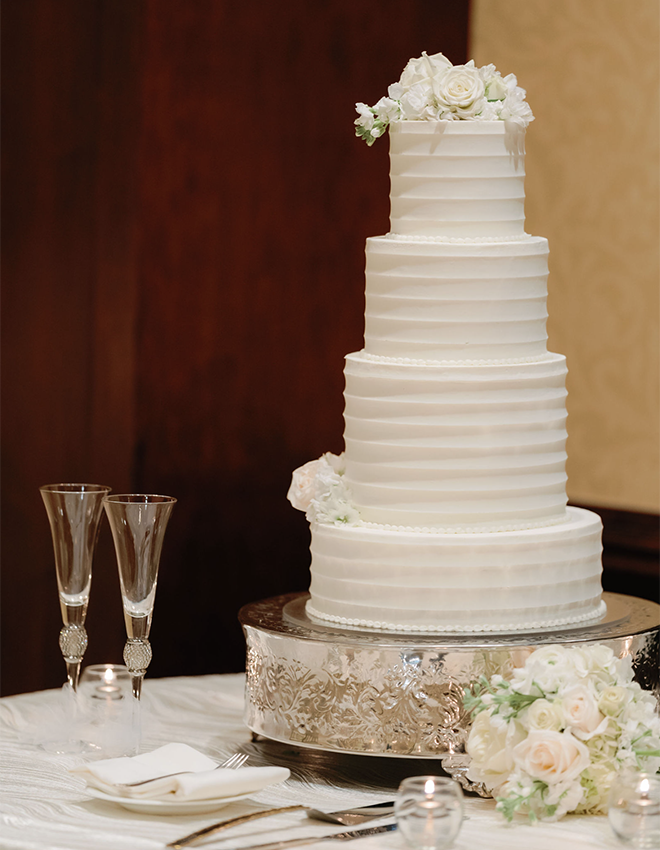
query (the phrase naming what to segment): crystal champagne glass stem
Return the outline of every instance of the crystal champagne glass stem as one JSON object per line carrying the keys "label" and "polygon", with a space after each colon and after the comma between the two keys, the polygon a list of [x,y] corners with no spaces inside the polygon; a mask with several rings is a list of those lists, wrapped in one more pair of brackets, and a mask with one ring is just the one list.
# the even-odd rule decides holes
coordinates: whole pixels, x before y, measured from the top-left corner
{"label": "crystal champagne glass stem", "polygon": [[120,494],[106,497],[103,502],[112,532],[117,560],[127,638],[123,656],[131,677],[134,702],[134,727],[137,750],[140,736],[139,707],[143,679],[152,657],[152,652],[149,639],[163,539],[169,518],[176,499],[168,496],[139,494]]}
{"label": "crystal champagne glass stem", "polygon": [[88,641],[85,625],[92,575],[92,563],[102,512],[102,500],[111,491],[108,486],[92,484],[64,483],[41,486],[40,491],[47,512],[51,530],[63,627],[60,632],[59,643],[66,665],[68,683],[74,691],[77,689],[81,663]]}

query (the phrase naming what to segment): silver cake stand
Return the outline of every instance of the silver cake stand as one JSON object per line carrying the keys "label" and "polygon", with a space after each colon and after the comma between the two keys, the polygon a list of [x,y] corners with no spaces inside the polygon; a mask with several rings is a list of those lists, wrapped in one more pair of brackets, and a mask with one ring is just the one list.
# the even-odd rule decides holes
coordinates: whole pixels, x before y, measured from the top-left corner
{"label": "silver cake stand", "polygon": [[252,732],[269,740],[331,752],[440,760],[443,769],[470,790],[487,795],[485,789],[470,782],[465,775],[469,759],[464,750],[470,728],[470,718],[463,708],[463,692],[481,676],[507,675],[535,649],[545,644],[582,645],[598,643],[610,646],[619,657],[631,656],[636,680],[659,698],[658,651],[660,647],[660,605],[634,597],[604,593],[608,613],[595,624],[529,633],[453,635],[416,635],[408,633],[383,633],[348,627],[337,627],[309,618],[305,609],[308,593],[283,595],[245,605],[238,614],[247,642],[245,722]]}

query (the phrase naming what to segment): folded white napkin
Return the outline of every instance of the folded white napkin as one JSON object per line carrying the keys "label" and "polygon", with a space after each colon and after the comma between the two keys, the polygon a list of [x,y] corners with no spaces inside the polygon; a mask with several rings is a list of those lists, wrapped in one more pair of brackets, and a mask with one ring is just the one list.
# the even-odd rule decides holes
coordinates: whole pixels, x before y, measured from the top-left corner
{"label": "folded white napkin", "polygon": [[[188,745],[181,743],[172,743],[138,756],[102,760],[72,768],[71,772],[78,773],[86,779],[88,786],[96,788],[112,796],[123,796],[144,799],[164,799],[191,800],[212,799],[254,793],[270,785],[285,781],[290,775],[288,768],[274,767],[243,767],[236,770],[217,767],[217,763]],[[125,783],[141,782],[146,780],[154,780],[132,787],[126,787]],[[191,771],[177,776],[163,777],[179,771]]]}

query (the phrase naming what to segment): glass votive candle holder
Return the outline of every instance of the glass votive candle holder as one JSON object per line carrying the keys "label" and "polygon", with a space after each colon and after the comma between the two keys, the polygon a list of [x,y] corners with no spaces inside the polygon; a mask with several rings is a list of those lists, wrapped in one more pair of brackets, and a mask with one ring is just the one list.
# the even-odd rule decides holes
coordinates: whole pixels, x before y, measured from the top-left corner
{"label": "glass votive candle holder", "polygon": [[82,734],[87,742],[90,754],[103,758],[114,757],[128,754],[131,750],[130,742],[132,715],[132,695],[130,674],[125,666],[114,664],[99,664],[88,666],[82,671],[76,696],[78,705]]}
{"label": "glass votive candle holder", "polygon": [[610,825],[617,838],[625,845],[637,848],[660,848],[660,778],[652,774],[633,771],[627,771],[618,775],[610,792],[608,814]]}
{"label": "glass votive candle holder", "polygon": [[79,688],[81,698],[85,701],[100,701],[104,703],[113,702],[124,699],[131,695],[131,680],[129,672],[124,665],[112,664],[98,664],[85,667],[80,677]]}
{"label": "glass votive candle holder", "polygon": [[395,802],[395,814],[399,831],[409,847],[419,850],[439,850],[450,847],[460,830],[463,817],[463,794],[459,785],[451,778],[429,775],[405,778],[399,786]]}

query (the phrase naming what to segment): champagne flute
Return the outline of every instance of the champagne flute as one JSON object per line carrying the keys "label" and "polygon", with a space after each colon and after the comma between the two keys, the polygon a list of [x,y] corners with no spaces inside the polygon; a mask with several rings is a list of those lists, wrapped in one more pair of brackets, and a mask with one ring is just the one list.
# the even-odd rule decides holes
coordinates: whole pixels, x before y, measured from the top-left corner
{"label": "champagne flute", "polygon": [[114,542],[118,568],[127,638],[122,656],[131,677],[133,700],[133,725],[136,753],[139,749],[140,737],[140,717],[139,710],[143,678],[152,657],[149,635],[154,605],[159,565],[165,530],[176,499],[168,496],[141,494],[123,494],[104,497],[103,502],[109,522]]}
{"label": "champagne flute", "polygon": [[59,596],[63,625],[59,637],[59,644],[66,664],[67,683],[73,691],[77,690],[81,663],[88,641],[85,624],[91,584],[93,555],[98,535],[99,524],[102,513],[102,500],[111,491],[108,486],[93,484],[63,483],[43,486],[39,488],[47,512],[51,530],[54,552]]}

